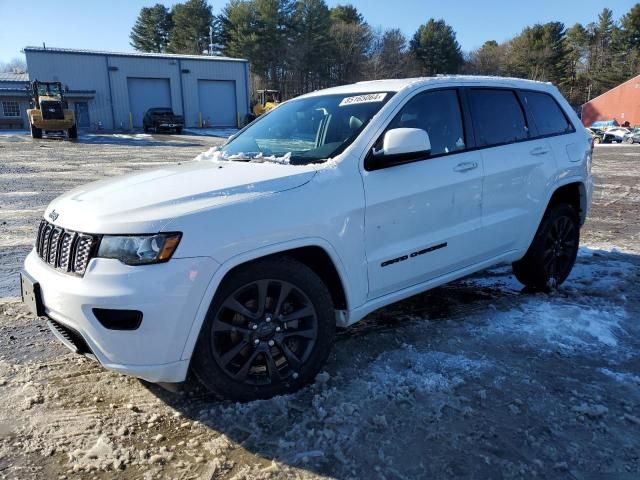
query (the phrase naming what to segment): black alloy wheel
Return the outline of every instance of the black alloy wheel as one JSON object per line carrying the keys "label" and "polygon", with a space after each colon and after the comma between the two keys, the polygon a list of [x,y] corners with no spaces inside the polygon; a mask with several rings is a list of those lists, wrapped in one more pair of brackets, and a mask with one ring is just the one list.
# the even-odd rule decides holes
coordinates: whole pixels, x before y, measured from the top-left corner
{"label": "black alloy wheel", "polygon": [[315,344],[318,331],[317,314],[313,305],[305,293],[290,283],[281,280],[265,279],[252,282],[240,288],[227,297],[218,311],[212,325],[211,348],[214,358],[223,371],[233,379],[250,385],[275,384],[290,378],[296,379],[300,368],[309,358]]}
{"label": "black alloy wheel", "polygon": [[548,276],[551,288],[556,288],[568,275],[573,266],[578,246],[577,243],[577,228],[568,216],[558,216],[552,223],[545,240],[545,249],[543,255],[544,268]]}
{"label": "black alloy wheel", "polygon": [[192,358],[191,367],[197,378],[211,393],[221,398],[244,401],[270,397],[294,391],[313,380],[324,364],[331,350],[335,335],[335,310],[329,290],[315,272],[305,265],[289,257],[270,257],[240,267],[229,273],[218,289],[204,322]]}
{"label": "black alloy wheel", "polygon": [[579,218],[574,208],[570,204],[561,203],[551,206],[545,214],[534,238],[528,250],[522,259],[513,263],[513,270],[517,279],[526,286],[535,290],[553,289],[559,287],[569,275],[576,260],[579,244]]}

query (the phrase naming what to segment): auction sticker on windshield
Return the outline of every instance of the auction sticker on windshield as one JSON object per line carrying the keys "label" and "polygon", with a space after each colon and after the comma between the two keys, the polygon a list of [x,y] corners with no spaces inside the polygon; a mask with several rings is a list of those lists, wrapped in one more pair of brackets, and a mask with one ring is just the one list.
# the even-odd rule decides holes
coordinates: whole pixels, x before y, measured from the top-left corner
{"label": "auction sticker on windshield", "polygon": [[339,105],[341,107],[356,104],[368,103],[379,102],[383,101],[387,94],[388,93],[376,93],[372,94],[369,94],[347,97],[342,100]]}

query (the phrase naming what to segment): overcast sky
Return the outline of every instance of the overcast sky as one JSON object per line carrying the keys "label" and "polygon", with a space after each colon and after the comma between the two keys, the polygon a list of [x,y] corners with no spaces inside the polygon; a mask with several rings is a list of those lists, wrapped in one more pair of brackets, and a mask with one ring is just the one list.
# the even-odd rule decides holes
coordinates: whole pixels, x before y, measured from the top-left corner
{"label": "overcast sky", "polygon": [[[558,20],[570,26],[577,22],[588,23],[595,20],[598,14],[605,6],[612,9],[616,18],[627,12],[636,2],[632,0],[539,0],[531,2],[512,0],[458,0],[452,1],[414,0],[361,0],[345,1],[327,0],[329,6],[352,3],[361,11],[368,23],[374,27],[399,28],[410,38],[419,25],[426,22],[430,17],[442,18],[454,28],[463,50],[468,51],[478,47],[487,40],[503,41],[517,34],[527,25]],[[141,7],[161,3],[169,6],[176,2],[152,0],[60,0],[0,0],[0,62],[21,56],[20,50],[27,45],[41,45],[44,41],[49,47],[79,48],[118,51],[130,51],[129,34]],[[210,0],[215,14],[219,13],[226,1]]]}

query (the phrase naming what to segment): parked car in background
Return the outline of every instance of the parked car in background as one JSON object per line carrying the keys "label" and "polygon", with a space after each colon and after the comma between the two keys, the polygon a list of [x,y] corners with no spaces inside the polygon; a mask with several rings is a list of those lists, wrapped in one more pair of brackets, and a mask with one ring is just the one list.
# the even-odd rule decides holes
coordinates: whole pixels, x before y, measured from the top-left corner
{"label": "parked car in background", "polygon": [[615,127],[604,131],[602,139],[602,143],[621,143],[625,140],[625,136],[631,133],[631,129],[624,127]]}
{"label": "parked car in background", "polygon": [[184,120],[183,116],[174,114],[171,108],[150,108],[145,113],[143,120],[144,132],[154,131],[155,132],[172,130],[179,134],[181,134],[184,124]]}
{"label": "parked car in background", "polygon": [[602,129],[592,127],[588,127],[587,129],[586,127],[587,132],[591,135],[594,144],[597,144],[602,143],[604,133]]}
{"label": "parked car in background", "polygon": [[291,392],[314,380],[331,352],[337,327],[348,327],[381,307],[503,262],[511,263],[516,279],[535,291],[555,288],[566,280],[574,264],[593,189],[591,139],[570,106],[553,84],[502,78],[452,76],[440,78],[377,80],[316,91],[286,102],[251,123],[225,143],[189,162],[175,162],[154,170],[107,179],[74,189],[52,201],[45,211],[22,275],[23,299],[36,315],[45,316],[56,336],[71,349],[94,357],[107,368],[155,382],[183,382],[189,370],[215,395],[235,400],[252,400]]}
{"label": "parked car in background", "polygon": [[640,128],[635,128],[631,130],[631,132],[624,137],[624,141],[627,143],[631,144],[636,143],[640,143]]}

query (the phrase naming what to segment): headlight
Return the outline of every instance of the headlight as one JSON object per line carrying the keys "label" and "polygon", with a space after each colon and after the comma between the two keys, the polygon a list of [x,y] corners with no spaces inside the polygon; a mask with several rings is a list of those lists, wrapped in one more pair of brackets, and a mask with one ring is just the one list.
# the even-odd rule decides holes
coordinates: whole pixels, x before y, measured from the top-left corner
{"label": "headlight", "polygon": [[128,265],[141,265],[165,262],[170,259],[178,245],[181,238],[181,233],[159,233],[161,234],[115,236],[103,235],[96,257],[117,259]]}

